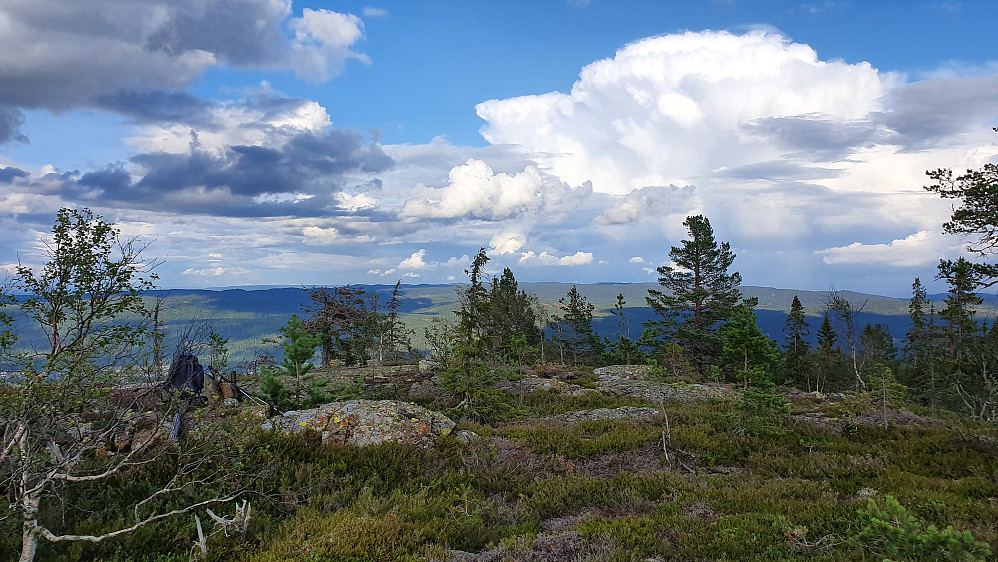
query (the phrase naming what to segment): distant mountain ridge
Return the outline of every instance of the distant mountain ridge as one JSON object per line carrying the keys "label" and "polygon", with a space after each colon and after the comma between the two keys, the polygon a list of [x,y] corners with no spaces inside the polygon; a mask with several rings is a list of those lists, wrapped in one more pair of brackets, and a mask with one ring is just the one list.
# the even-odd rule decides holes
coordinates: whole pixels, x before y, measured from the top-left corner
{"label": "distant mountain ridge", "polygon": [[[276,287],[259,289],[228,288],[222,289],[176,289],[150,291],[148,297],[163,297],[166,309],[173,307],[174,313],[167,315],[176,321],[180,310],[187,310],[186,316],[219,323],[235,316],[253,315],[255,330],[249,334],[245,322],[229,337],[249,347],[251,338],[257,341],[264,335],[275,334],[291,314],[300,313],[309,300],[303,287]],[[597,310],[594,326],[598,334],[614,338],[618,330],[617,319],[609,314],[618,294],[623,294],[631,335],[641,334],[643,322],[657,318],[645,300],[648,289],[661,287],[656,283],[597,283],[593,284],[575,284]],[[756,297],[759,301],[756,311],[763,332],[782,343],[782,331],[791,302],[796,295],[805,307],[813,340],[819,326],[828,292],[749,286],[741,286],[745,298]],[[457,284],[416,284],[402,286],[402,305],[400,310],[407,325],[416,331],[417,342],[422,342],[422,330],[434,318],[452,318],[457,307],[456,294]],[[887,325],[897,342],[903,338],[908,328],[908,300],[841,290],[840,295],[862,310],[856,318],[860,328],[869,323]],[[527,283],[519,283],[520,288],[536,295],[549,311],[557,314],[557,301],[566,294],[573,284],[556,282]],[[982,295],[986,302],[976,317],[991,322],[998,312],[998,296]],[[365,290],[378,295],[381,303],[387,302],[394,285],[366,285]],[[932,300],[941,302],[945,295],[931,295]],[[225,336],[224,326],[219,325],[215,328]]]}
{"label": "distant mountain ridge", "polygon": [[[280,329],[292,314],[303,315],[303,306],[308,305],[307,287],[268,287],[264,288],[158,289],[145,293],[149,304],[162,298],[160,318],[168,335],[167,346],[188,326],[199,323],[211,326],[217,333],[228,338],[232,366],[251,357],[259,349],[279,356],[279,347],[263,342],[263,338],[276,338]],[[648,289],[661,287],[656,283],[599,283],[574,285],[596,308],[594,327],[598,334],[614,339],[618,331],[618,321],[610,313],[618,294],[624,295],[626,314],[631,335],[635,338],[641,334],[643,322],[658,318],[645,301]],[[827,292],[748,286],[741,286],[743,295],[760,299],[756,311],[762,331],[782,344],[786,315],[795,294],[805,307],[813,342],[820,324]],[[434,318],[453,319],[457,305],[456,284],[403,285],[400,312],[405,323],[415,333],[414,342],[419,348],[426,344],[422,332]],[[908,300],[840,290],[841,295],[863,311],[856,318],[860,329],[868,323],[886,325],[899,345],[908,329]],[[545,282],[541,283],[520,283],[520,288],[536,295],[550,313],[558,314],[557,302],[571,289],[572,283]],[[39,330],[20,316],[17,325],[22,344],[37,347],[43,339]],[[978,309],[977,319],[991,323],[998,314],[998,296],[982,295],[986,304]],[[388,301],[394,285],[369,285],[364,288],[371,294],[377,294],[382,305]],[[941,301],[946,295],[931,295],[932,301]]]}

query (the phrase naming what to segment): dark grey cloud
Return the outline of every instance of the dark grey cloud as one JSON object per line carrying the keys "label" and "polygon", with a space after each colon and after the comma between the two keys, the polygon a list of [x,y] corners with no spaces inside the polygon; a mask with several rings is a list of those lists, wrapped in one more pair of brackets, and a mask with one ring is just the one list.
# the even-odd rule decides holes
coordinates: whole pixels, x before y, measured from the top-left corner
{"label": "dark grey cloud", "polygon": [[[60,111],[94,106],[124,113],[140,120],[168,118],[176,112],[197,104],[195,100],[169,91],[186,88],[209,68],[219,65],[241,68],[293,67],[302,48],[287,27],[296,21],[286,0],[140,0],[123,2],[119,0],[36,0],[0,3],[0,19],[5,25],[0,37],[0,68],[4,68],[0,87],[0,106]],[[356,56],[347,49],[325,50],[316,47],[307,54],[336,67],[338,58]],[[141,102],[166,104],[161,108],[142,108]]]}
{"label": "dark grey cloud", "polygon": [[0,145],[6,144],[10,142],[27,142],[27,137],[20,132],[21,125],[23,124],[23,114],[18,108],[0,105]]}
{"label": "dark grey cloud", "polygon": [[[350,186],[356,191],[370,191],[381,187],[377,178],[354,178],[347,175],[367,176],[390,170],[395,163],[377,142],[366,140],[362,134],[354,130],[333,129],[322,132],[307,132],[294,135],[278,147],[236,145],[227,147],[221,152],[205,149],[194,139],[188,151],[181,153],[155,152],[139,154],[130,159],[141,176],[137,180],[119,164],[85,174],[77,180],[65,182],[67,188],[85,192],[79,195],[107,205],[118,205],[149,210],[160,210],[167,201],[175,212],[196,212],[227,216],[324,216],[341,214],[334,195]],[[311,197],[298,201],[270,200],[265,196],[300,192]]]}
{"label": "dark grey cloud", "polygon": [[121,165],[114,165],[98,171],[85,173],[78,181],[77,183],[82,186],[98,188],[104,190],[119,192],[125,192],[130,186],[132,182],[131,176],[125,171]]}
{"label": "dark grey cloud", "polygon": [[822,167],[804,165],[788,160],[776,160],[765,162],[756,163],[730,168],[713,173],[713,177],[750,180],[759,179],[773,181],[806,180],[815,180],[838,177],[842,174],[842,170]]}
{"label": "dark grey cloud", "polygon": [[762,136],[774,141],[798,158],[807,161],[830,161],[843,159],[859,148],[871,146],[886,138],[886,132],[877,127],[876,123],[867,120],[845,121],[835,121],[818,116],[800,115],[802,116],[768,118],[756,120],[750,124],[742,127],[748,133]]}
{"label": "dark grey cloud", "polygon": [[911,83],[892,89],[885,103],[888,111],[879,114],[875,117],[896,135],[893,142],[902,146],[902,150],[920,150],[940,145],[956,134],[992,127],[998,119],[998,104],[995,97],[998,92],[998,75],[987,76],[948,78],[940,78]]}
{"label": "dark grey cloud", "polygon": [[28,172],[15,167],[4,167],[0,169],[0,183],[12,183],[15,178],[25,178],[29,177]]}
{"label": "dark grey cloud", "polygon": [[203,126],[212,122],[212,111],[217,105],[186,92],[174,90],[133,91],[120,91],[113,94],[97,96],[93,101],[96,106],[102,109],[127,116],[138,122],[172,122]]}
{"label": "dark grey cloud", "polygon": [[233,0],[187,2],[187,9],[177,9],[171,18],[161,24],[146,40],[145,49],[152,51],[162,51],[174,56],[197,50],[211,52],[221,59],[235,66],[253,66],[277,62],[286,56],[289,51],[288,43],[281,25],[281,2]]}

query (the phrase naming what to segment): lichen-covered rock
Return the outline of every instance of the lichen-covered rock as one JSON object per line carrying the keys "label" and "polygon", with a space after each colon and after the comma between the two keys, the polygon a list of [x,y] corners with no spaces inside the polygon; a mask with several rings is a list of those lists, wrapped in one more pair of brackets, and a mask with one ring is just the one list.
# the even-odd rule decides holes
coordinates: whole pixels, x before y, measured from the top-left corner
{"label": "lichen-covered rock", "polygon": [[649,380],[648,379],[654,367],[650,365],[612,365],[596,368],[593,372],[601,379]]}
{"label": "lichen-covered rock", "polygon": [[549,419],[560,421],[568,425],[574,425],[578,423],[587,421],[610,420],[618,420],[640,418],[653,416],[659,413],[659,410],[653,408],[625,406],[611,409],[605,408],[572,412],[555,416]]}
{"label": "lichen-covered rock", "polygon": [[677,400],[687,402],[707,402],[714,399],[728,399],[736,393],[729,387],[715,384],[707,385],[701,384],[667,383],[648,379],[652,368],[648,366],[618,366],[599,367],[593,371],[598,377],[597,388],[603,393],[658,402],[660,400]]}
{"label": "lichen-covered rock", "polygon": [[320,434],[324,443],[349,444],[360,446],[391,442],[426,446],[452,430],[456,423],[445,416],[412,403],[386,400],[380,401],[352,400],[325,404],[313,409],[288,412],[272,420],[273,426],[285,433],[298,433],[304,431],[314,431]]}
{"label": "lichen-covered rock", "polygon": [[556,390],[565,395],[578,395],[584,392],[582,387],[556,379],[533,377],[525,377],[516,381],[502,380],[497,383],[497,387],[512,394],[528,394],[536,390]]}

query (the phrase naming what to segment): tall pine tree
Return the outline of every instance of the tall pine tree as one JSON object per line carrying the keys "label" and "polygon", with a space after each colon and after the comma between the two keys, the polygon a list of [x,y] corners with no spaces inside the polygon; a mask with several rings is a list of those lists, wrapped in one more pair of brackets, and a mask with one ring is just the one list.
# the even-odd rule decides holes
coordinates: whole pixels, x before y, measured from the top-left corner
{"label": "tall pine tree", "polygon": [[650,325],[663,340],[678,342],[691,357],[701,377],[705,377],[721,349],[721,340],[717,333],[717,326],[726,320],[741,297],[739,289],[741,278],[738,272],[728,273],[735,257],[728,242],[718,244],[715,240],[713,230],[708,219],[702,215],[688,217],[683,223],[688,229],[690,238],[682,241],[679,247],[673,246],[669,253],[671,263],[658,267],[659,282],[665,290],[649,290],[648,303],[662,319]]}

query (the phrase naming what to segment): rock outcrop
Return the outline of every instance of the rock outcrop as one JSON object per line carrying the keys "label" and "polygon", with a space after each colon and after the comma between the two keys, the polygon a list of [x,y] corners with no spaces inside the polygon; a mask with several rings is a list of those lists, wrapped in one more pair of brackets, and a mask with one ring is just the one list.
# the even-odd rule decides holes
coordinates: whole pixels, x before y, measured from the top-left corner
{"label": "rock outcrop", "polygon": [[660,400],[677,400],[685,402],[705,402],[715,399],[726,399],[736,394],[729,386],[661,382],[650,379],[651,366],[617,366],[599,367],[593,371],[598,378],[597,388],[603,393],[658,402]]}
{"label": "rock outcrop", "polygon": [[619,420],[651,417],[660,413],[659,409],[652,408],[624,406],[616,408],[602,408],[591,410],[586,410],[567,413],[552,417],[546,419],[560,421],[567,425],[574,425],[581,422],[605,420]]}
{"label": "rock outcrop", "polygon": [[323,443],[349,444],[361,446],[392,442],[426,446],[438,438],[451,432],[456,423],[445,416],[412,403],[386,400],[380,401],[353,400],[326,404],[313,409],[298,411],[290,411],[264,424],[264,428],[275,428],[285,433],[297,433],[305,431],[315,431],[321,435]]}
{"label": "rock outcrop", "polygon": [[530,376],[516,381],[502,380],[497,383],[497,387],[511,394],[528,394],[537,390],[555,390],[564,395],[570,395],[575,396],[593,392],[591,389],[585,389],[578,385],[565,382],[557,379],[545,378]]}

